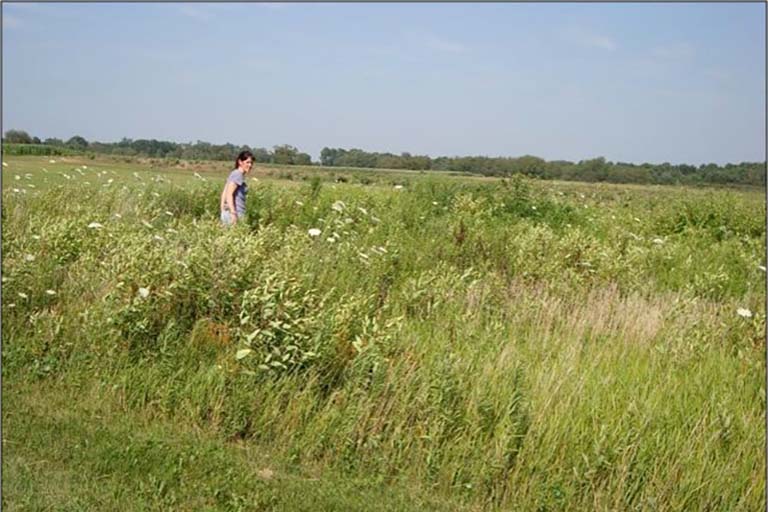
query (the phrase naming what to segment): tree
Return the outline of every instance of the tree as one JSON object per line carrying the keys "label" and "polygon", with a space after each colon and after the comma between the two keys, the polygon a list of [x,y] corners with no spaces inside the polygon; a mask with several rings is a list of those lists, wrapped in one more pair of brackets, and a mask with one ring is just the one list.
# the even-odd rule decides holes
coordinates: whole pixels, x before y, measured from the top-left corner
{"label": "tree", "polygon": [[297,148],[290,145],[285,144],[283,145],[274,146],[274,163],[281,164],[293,164],[298,152]]}
{"label": "tree", "polygon": [[64,142],[60,139],[56,138],[46,138],[43,144],[53,146],[63,146]]}
{"label": "tree", "polygon": [[26,131],[20,130],[16,130],[13,129],[6,131],[2,142],[11,143],[17,143],[28,144],[32,143],[32,138]]}
{"label": "tree", "polygon": [[85,150],[88,146],[88,141],[81,136],[75,135],[67,141],[66,146],[78,150]]}

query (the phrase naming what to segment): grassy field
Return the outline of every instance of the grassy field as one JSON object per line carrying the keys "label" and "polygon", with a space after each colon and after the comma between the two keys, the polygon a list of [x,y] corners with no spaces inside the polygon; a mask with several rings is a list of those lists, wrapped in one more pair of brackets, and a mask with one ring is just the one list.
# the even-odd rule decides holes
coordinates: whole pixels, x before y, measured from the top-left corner
{"label": "grassy field", "polygon": [[232,230],[218,225],[219,195],[229,164],[13,156],[4,161],[2,203],[3,507],[12,510],[762,510],[765,500],[765,201],[763,191],[544,182],[400,171],[259,166],[250,179],[249,220]]}

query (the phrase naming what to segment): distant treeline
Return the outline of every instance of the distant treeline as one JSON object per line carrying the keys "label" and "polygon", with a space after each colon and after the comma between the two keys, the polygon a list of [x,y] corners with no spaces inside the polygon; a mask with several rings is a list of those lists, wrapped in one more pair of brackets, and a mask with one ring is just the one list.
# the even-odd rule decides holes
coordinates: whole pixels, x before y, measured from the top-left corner
{"label": "distant treeline", "polygon": [[502,157],[469,156],[465,157],[441,157],[433,158],[405,153],[398,155],[387,153],[371,153],[358,149],[325,148],[321,152],[321,165],[330,166],[448,171],[496,176],[510,176],[518,173],[537,178],[575,181],[650,184],[731,184],[764,186],[766,182],[766,162],[744,162],[722,166],[712,163],[697,166],[685,164],[675,165],[669,163],[655,164],[646,163],[640,164],[607,161],[602,157],[577,162],[563,161],[546,161],[536,156]]}
{"label": "distant treeline", "polygon": [[[766,162],[729,163],[723,166],[713,163],[699,165],[611,162],[602,157],[574,162],[558,160],[550,162],[535,156],[505,157],[470,156],[460,157],[432,157],[420,155],[367,152],[363,150],[323,147],[319,164],[328,167],[346,167],[448,171],[501,177],[519,174],[545,179],[594,182],[653,184],[710,184],[766,186]],[[217,145],[201,141],[194,143],[177,143],[165,141],[126,138],[114,143],[90,142],[78,135],[65,141],[51,137],[42,141],[21,130],[8,130],[3,137],[3,151],[7,154],[50,154],[89,153],[187,160],[218,160],[233,161],[240,150],[248,149],[252,152],[257,163],[271,163],[289,165],[312,165],[311,156],[290,145],[274,146],[272,150],[260,147],[238,146],[229,143]]]}
{"label": "distant treeline", "polygon": [[184,160],[218,160],[233,161],[241,150],[250,150],[254,155],[255,161],[259,163],[271,163],[293,165],[312,165],[310,154],[300,152],[297,148],[289,145],[274,146],[271,151],[260,147],[239,146],[228,143],[219,145],[201,141],[193,143],[177,143],[166,141],[139,139],[135,140],[124,138],[118,142],[111,143],[88,141],[77,134],[66,141],[56,138],[48,138],[44,140],[30,136],[26,131],[10,130],[5,132],[3,139],[3,152],[9,154],[60,154],[49,148],[78,153],[89,153],[154,158],[164,158]]}

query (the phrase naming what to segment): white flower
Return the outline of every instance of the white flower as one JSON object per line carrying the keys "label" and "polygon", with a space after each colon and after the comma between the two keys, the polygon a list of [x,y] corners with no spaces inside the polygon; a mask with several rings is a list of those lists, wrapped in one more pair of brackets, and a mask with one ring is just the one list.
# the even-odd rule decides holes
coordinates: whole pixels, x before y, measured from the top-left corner
{"label": "white flower", "polygon": [[87,227],[91,229],[100,229],[104,226],[103,225],[97,222],[91,222]]}
{"label": "white flower", "polygon": [[156,240],[160,241],[164,241],[164,239],[163,237],[156,234],[154,236],[153,234],[153,239]]}
{"label": "white flower", "polygon": [[333,237],[329,237],[325,239],[327,240],[326,241],[330,243],[333,243],[337,240]]}
{"label": "white flower", "polygon": [[28,297],[28,295],[22,292],[18,292],[18,296],[23,299],[27,299]]}
{"label": "white flower", "polygon": [[747,318],[748,318],[752,317],[752,313],[749,309],[743,308],[738,308],[737,310],[737,314],[742,317]]}
{"label": "white flower", "polygon": [[47,289],[45,293],[48,295],[53,296],[57,294],[56,291],[51,289]]}
{"label": "white flower", "polygon": [[26,254],[24,257],[25,261],[30,262],[34,261],[35,260],[35,256],[31,254]]}
{"label": "white flower", "polygon": [[298,200],[297,201],[296,199],[295,204],[299,206],[303,206],[304,204],[304,203]]}
{"label": "white flower", "polygon": [[394,189],[398,189],[397,190],[404,188],[403,187],[402,185],[396,185],[395,184]]}
{"label": "white flower", "polygon": [[762,265],[759,265],[758,268],[759,269],[763,271],[764,272],[766,272],[766,267]]}
{"label": "white flower", "polygon": [[438,206],[438,202],[434,201],[432,201],[432,205],[437,206]]}
{"label": "white flower", "polygon": [[178,233],[178,231],[173,228],[170,228],[170,227],[166,229],[167,232],[172,233]]}
{"label": "white flower", "polygon": [[313,237],[319,236],[321,234],[321,230],[316,228],[311,228],[308,230],[308,234]]}
{"label": "white flower", "polygon": [[18,175],[14,175],[14,179],[16,180],[20,180],[21,178],[22,177]]}
{"label": "white flower", "polygon": [[38,235],[31,235],[32,238],[36,240],[40,240],[42,238]]}
{"label": "white flower", "polygon": [[6,162],[2,162],[3,167],[8,167],[8,164]]}
{"label": "white flower", "polygon": [[163,212],[167,215],[172,217],[173,216],[175,215],[173,213],[169,211],[168,211]]}
{"label": "white flower", "polygon": [[664,243],[664,241],[662,239],[658,238],[654,238],[653,241],[654,244],[660,245]]}
{"label": "white flower", "polygon": [[12,191],[15,193],[20,193],[21,191],[20,189],[16,188],[12,188]]}
{"label": "white flower", "polygon": [[537,208],[534,204],[533,206],[532,204],[531,209],[535,211],[536,209],[537,211]]}
{"label": "white flower", "polygon": [[52,164],[56,163],[56,161],[52,159],[48,161],[50,162],[48,163],[52,163]]}
{"label": "white flower", "polygon": [[118,213],[114,213],[114,216],[119,219],[122,218],[122,215]]}
{"label": "white flower", "polygon": [[4,307],[11,308],[15,308],[16,304],[15,303],[11,303],[9,304],[8,304]]}
{"label": "white flower", "polygon": [[331,207],[334,211],[341,212],[344,210],[346,205],[341,201],[335,201]]}
{"label": "white flower", "polygon": [[139,295],[143,298],[147,298],[149,296],[150,292],[150,291],[148,288],[140,287],[138,290]]}
{"label": "white flower", "polygon": [[85,165],[82,166],[83,169],[87,169],[87,166]]}

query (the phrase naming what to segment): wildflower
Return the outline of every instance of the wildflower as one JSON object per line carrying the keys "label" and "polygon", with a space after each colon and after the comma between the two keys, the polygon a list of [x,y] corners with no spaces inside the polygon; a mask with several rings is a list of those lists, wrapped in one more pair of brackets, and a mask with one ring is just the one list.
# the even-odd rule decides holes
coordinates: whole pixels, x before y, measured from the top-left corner
{"label": "wildflower", "polygon": [[18,292],[18,296],[23,299],[28,299],[28,295],[27,294],[22,292]]}
{"label": "wildflower", "polygon": [[103,225],[97,222],[91,222],[87,227],[91,229],[100,229],[104,226]]}
{"label": "wildflower", "polygon": [[169,211],[165,211],[165,214],[172,217],[173,216],[175,215],[173,213]]}
{"label": "wildflower", "polygon": [[325,239],[327,240],[326,241],[330,243],[333,243],[337,240],[333,237],[329,237]]}
{"label": "wildflower", "polygon": [[746,318],[750,318],[752,317],[752,313],[749,309],[743,308],[738,308],[737,310],[737,314],[742,317]]}
{"label": "wildflower", "polygon": [[139,295],[143,298],[147,298],[149,296],[150,292],[150,291],[148,288],[140,287],[138,290]]}
{"label": "wildflower", "polygon": [[12,188],[12,191],[15,193],[20,193],[21,191],[20,189],[16,188]]}
{"label": "wildflower", "polygon": [[30,262],[34,261],[35,260],[35,256],[31,254],[26,254],[24,257],[25,261]]}
{"label": "wildflower", "polygon": [[83,169],[87,169],[87,166],[85,165],[82,166]]}
{"label": "wildflower", "polygon": [[7,304],[5,307],[10,309],[15,308],[16,304],[14,303],[9,303],[11,304]]}
{"label": "wildflower", "polygon": [[341,201],[335,201],[331,207],[333,210],[342,213],[345,208],[345,204]]}
{"label": "wildflower", "polygon": [[299,206],[304,206],[304,203],[298,200],[297,201],[296,199],[295,204]]}
{"label": "wildflower", "polygon": [[532,204],[531,209],[535,211],[536,209],[537,211],[537,208],[534,204],[533,206]]}
{"label": "wildflower", "polygon": [[658,238],[654,238],[652,242],[655,244],[660,245],[664,243],[664,241],[662,239]]}
{"label": "wildflower", "polygon": [[160,196],[160,194],[156,192],[152,192],[152,195],[159,198]]}
{"label": "wildflower", "polygon": [[32,238],[36,240],[40,240],[42,238],[38,235],[31,235]]}
{"label": "wildflower", "polygon": [[321,234],[321,230],[316,228],[311,228],[308,230],[308,234],[313,237],[319,236]]}
{"label": "wildflower", "polygon": [[766,272],[766,267],[762,265],[759,265],[758,268],[759,269],[763,271],[764,272]]}
{"label": "wildflower", "polygon": [[14,175],[14,179],[16,180],[20,180],[21,178],[22,177],[18,175]]}
{"label": "wildflower", "polygon": [[399,190],[403,188],[403,186],[401,185],[396,185],[395,184],[394,189]]}
{"label": "wildflower", "polygon": [[55,164],[56,162],[56,161],[52,159],[48,161],[50,162],[48,163]]}
{"label": "wildflower", "polygon": [[8,164],[6,162],[2,162],[3,167],[8,167]]}
{"label": "wildflower", "polygon": [[58,293],[56,291],[51,289],[48,289],[44,292],[48,295],[50,296],[54,296]]}
{"label": "wildflower", "polygon": [[114,213],[114,216],[119,219],[122,218],[122,215],[118,213]]}
{"label": "wildflower", "polygon": [[33,189],[37,187],[33,184],[31,183],[29,184],[28,185],[29,188],[33,188]]}
{"label": "wildflower", "polygon": [[432,205],[437,206],[438,206],[438,202],[434,201],[432,201]]}
{"label": "wildflower", "polygon": [[632,219],[637,222],[641,222],[641,220],[639,218],[635,217]]}

